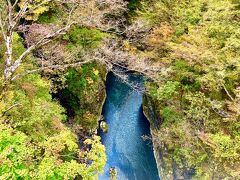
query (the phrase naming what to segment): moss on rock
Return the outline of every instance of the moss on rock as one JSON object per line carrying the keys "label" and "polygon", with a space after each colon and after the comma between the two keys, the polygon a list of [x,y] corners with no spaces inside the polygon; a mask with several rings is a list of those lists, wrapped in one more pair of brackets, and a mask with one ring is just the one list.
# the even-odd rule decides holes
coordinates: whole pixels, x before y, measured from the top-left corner
{"label": "moss on rock", "polygon": [[107,133],[108,131],[108,125],[105,121],[101,121],[100,123],[100,127],[104,133]]}
{"label": "moss on rock", "polygon": [[84,129],[90,131],[95,131],[98,127],[98,122],[100,118],[102,110],[102,107],[105,101],[106,96],[105,87],[105,83],[107,72],[105,66],[95,63],[90,63],[85,65],[78,69],[73,68],[69,70],[66,76],[67,82],[67,87],[61,91],[58,95],[59,99],[60,99],[67,110],[68,114],[71,118],[69,123],[76,129]]}

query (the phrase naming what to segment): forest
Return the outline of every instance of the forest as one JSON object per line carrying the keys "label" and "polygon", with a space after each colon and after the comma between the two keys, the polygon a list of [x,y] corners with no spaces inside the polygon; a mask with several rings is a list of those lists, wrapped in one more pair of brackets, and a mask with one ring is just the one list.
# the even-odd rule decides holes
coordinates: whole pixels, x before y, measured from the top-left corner
{"label": "forest", "polygon": [[[74,0],[0,0],[0,179],[7,180],[35,179],[42,180],[81,179],[85,180],[100,179],[108,159],[105,146],[98,132],[103,125],[107,129],[102,113],[107,96],[106,85],[109,73],[111,73],[134,90],[139,90],[130,81],[126,72],[134,72],[144,76],[143,112],[150,123],[150,135],[144,138],[151,140],[158,173],[160,180],[185,179],[213,180],[224,179],[240,179],[240,0]],[[119,179],[116,170],[111,167],[109,173],[109,180]],[[149,176],[143,178],[152,180]]]}

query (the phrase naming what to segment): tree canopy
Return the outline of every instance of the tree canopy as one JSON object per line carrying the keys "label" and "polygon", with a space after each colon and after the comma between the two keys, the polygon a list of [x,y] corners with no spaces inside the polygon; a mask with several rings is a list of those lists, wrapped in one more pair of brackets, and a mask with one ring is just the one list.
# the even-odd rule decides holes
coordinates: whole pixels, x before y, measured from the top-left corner
{"label": "tree canopy", "polygon": [[133,0],[128,2],[123,0],[72,0],[68,1],[48,0],[1,0],[0,5],[0,144],[0,179],[96,179],[103,170],[106,160],[105,148],[96,133],[103,103],[105,99],[105,80],[107,72],[111,71],[124,81],[128,83],[121,70],[125,68],[145,75],[144,110],[151,122],[152,139],[156,153],[160,152],[160,171],[163,180],[174,176],[188,178],[188,174],[194,179],[240,179],[240,173],[240,55],[240,4],[238,0]]}

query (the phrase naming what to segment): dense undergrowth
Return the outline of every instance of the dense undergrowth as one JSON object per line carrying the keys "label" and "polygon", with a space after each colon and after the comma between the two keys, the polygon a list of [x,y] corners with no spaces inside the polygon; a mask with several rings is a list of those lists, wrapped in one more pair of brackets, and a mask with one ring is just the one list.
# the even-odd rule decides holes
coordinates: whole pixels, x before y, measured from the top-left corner
{"label": "dense undergrowth", "polygon": [[[240,179],[240,173],[240,66],[240,5],[238,0],[195,0],[191,1],[165,0],[132,0],[128,5],[128,14],[116,13],[105,17],[100,13],[107,7],[102,6],[95,8],[97,3],[93,0],[88,0],[83,9],[79,6],[78,12],[81,16],[73,16],[76,25],[72,26],[67,33],[56,38],[50,43],[38,49],[26,57],[23,64],[13,74],[21,74],[27,71],[41,66],[72,63],[81,58],[87,58],[92,51],[101,47],[104,39],[112,36],[124,38],[125,48],[132,50],[134,55],[140,52],[141,56],[154,63],[158,64],[159,71],[155,71],[150,81],[146,82],[146,93],[152,103],[156,118],[159,122],[152,124],[152,132],[154,145],[161,150],[163,156],[161,160],[163,166],[161,173],[163,179],[173,176],[172,167],[176,165],[181,177],[186,172],[194,172],[193,178],[200,179]],[[105,97],[104,81],[107,72],[105,66],[97,61],[92,61],[81,66],[64,69],[46,69],[37,73],[28,74],[6,84],[4,77],[6,50],[4,43],[0,43],[0,179],[95,179],[103,170],[106,160],[105,150],[98,136],[93,135],[97,127],[101,108]],[[22,19],[20,24],[27,27],[27,31],[20,26],[13,35],[13,59],[16,59],[43,34],[67,23],[61,19],[67,18],[66,4],[57,5],[48,2],[42,4]],[[141,33],[134,34],[135,29],[131,29],[119,35],[119,31],[128,25],[122,23],[134,24],[135,20],[142,23],[136,27]],[[103,30],[119,17],[123,19],[120,23],[120,29]],[[81,135],[80,144],[77,135],[83,132],[92,132],[87,136]],[[21,0],[16,12],[25,4]],[[4,42],[4,37],[0,34],[0,42]],[[41,3],[41,0],[37,0],[33,3]],[[114,57],[115,50],[110,56]],[[0,7],[2,11],[2,1]]]}
{"label": "dense undergrowth", "polygon": [[[107,72],[106,67],[102,64],[97,63],[99,62],[91,62],[84,65],[80,68],[69,68],[66,72],[60,73],[60,84],[63,83],[63,87],[61,88],[57,87],[57,91],[54,96],[62,102],[62,104],[67,110],[68,117],[70,118],[70,122],[72,126],[79,126],[86,130],[95,131],[98,127],[98,121],[101,114],[102,105],[104,101],[105,97],[105,80]],[[103,33],[99,30],[82,27],[74,26],[69,32],[69,33],[63,36],[63,40],[66,45],[66,49],[70,52],[74,52],[77,48],[77,53],[81,54],[85,51],[90,51],[93,49],[98,47],[103,39],[109,36],[107,33]],[[59,87],[59,83],[56,83],[56,79],[54,76],[52,79],[55,84]],[[72,127],[75,129],[80,127]]]}
{"label": "dense undergrowth", "polygon": [[[106,72],[105,66],[94,63],[94,62],[86,64],[82,67],[57,70],[47,70],[43,72],[30,74],[12,82],[5,89],[3,77],[5,45],[0,43],[1,80],[0,119],[0,179],[97,179],[98,174],[102,172],[106,161],[105,148],[100,141],[100,137],[92,133],[85,137],[81,135],[81,146],[77,136],[79,131],[95,131],[98,125],[97,121],[100,115],[101,107],[105,97],[104,83]],[[82,52],[88,49],[93,49],[100,45],[101,41],[106,35],[97,30],[77,26],[73,26],[70,31],[61,38],[48,45],[43,51],[54,45],[54,42],[61,42],[61,48],[59,52],[64,53],[70,53],[74,52],[74,58],[80,57]],[[57,9],[56,12],[51,8],[52,13],[47,14],[48,7],[45,13],[35,14],[29,17],[29,21],[33,18],[42,24],[57,23],[57,13],[64,13]],[[15,32],[13,42],[13,55],[15,59],[25,51],[26,39],[24,39]],[[37,53],[28,56],[21,68],[15,72],[20,74],[29,69],[35,68],[39,66]],[[57,96],[53,98],[52,94],[61,94],[61,98]],[[52,57],[53,54],[45,53],[46,57]],[[73,113],[67,113],[69,107]],[[0,42],[5,40],[0,35]],[[65,103],[60,100],[66,98]]]}
{"label": "dense undergrowth", "polygon": [[[46,78],[42,77],[38,74],[31,74],[11,84],[7,91],[4,92],[4,96],[0,102],[1,122],[0,129],[0,179],[71,179],[75,177],[81,177],[85,179],[90,179],[97,175],[103,169],[106,159],[104,146],[100,142],[100,138],[96,136],[85,140],[81,148],[78,144],[78,139],[75,133],[64,124],[68,118],[64,108],[56,100],[52,99],[50,81]],[[81,96],[88,83],[87,80],[91,81],[92,87],[88,86],[93,93],[98,93],[99,87],[98,81],[99,77],[97,68],[93,70],[94,65],[90,64],[76,70],[69,70],[63,76],[69,80],[67,84],[69,90],[74,94],[74,88],[81,87],[74,95]],[[14,41],[14,50],[16,56],[24,50],[23,41],[16,33]],[[89,78],[85,75],[79,74],[79,82],[70,82],[74,71],[78,72],[89,73]],[[24,67],[30,68],[35,61],[34,56],[29,56],[24,66],[20,71],[24,71]],[[97,114],[93,117],[89,117],[87,127],[92,128],[96,128],[95,124],[90,127],[91,122],[97,122]],[[73,110],[81,110],[79,107],[85,109],[78,104],[78,108],[72,105]],[[69,98],[68,103],[78,103],[78,101],[74,101]],[[93,106],[89,113],[97,111]],[[90,100],[85,99],[83,103],[90,103]],[[79,117],[78,124],[83,124]],[[1,51],[1,57],[3,57],[3,51]],[[85,86],[81,84],[86,82]]]}
{"label": "dense undergrowth", "polygon": [[160,119],[160,126],[153,128],[153,139],[157,147],[163,151],[163,157],[162,162],[164,166],[161,176],[167,178],[167,173],[171,175],[174,162],[182,172],[192,171],[194,168],[195,173],[194,177],[202,179],[220,179],[229,178],[238,179],[240,176],[240,145],[239,141],[240,135],[240,61],[239,57],[240,53],[240,5],[238,1],[213,0],[209,1],[202,0],[186,1],[152,1],[143,3],[143,7],[138,18],[144,20],[152,29],[145,41],[149,49],[144,52],[154,61],[160,62],[162,71],[154,82],[146,82],[147,94],[151,98]]}

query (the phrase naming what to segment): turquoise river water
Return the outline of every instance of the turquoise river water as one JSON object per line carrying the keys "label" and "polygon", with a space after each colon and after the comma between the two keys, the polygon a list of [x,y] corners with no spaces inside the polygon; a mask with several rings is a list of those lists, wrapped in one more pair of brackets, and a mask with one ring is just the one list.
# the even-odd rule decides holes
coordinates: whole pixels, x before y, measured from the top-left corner
{"label": "turquoise river water", "polygon": [[[107,160],[107,165],[106,163],[104,174],[98,177],[101,180],[109,180],[109,168],[114,167],[117,171],[117,180],[159,180],[156,164],[153,153],[152,145],[150,141],[144,141],[142,137],[144,135],[150,135],[150,128],[149,123],[143,114],[142,107],[142,94],[121,81],[117,77],[110,73],[107,79],[107,98],[103,110],[103,115],[108,125],[108,132],[104,133],[99,129],[99,133],[106,148]],[[131,83],[140,85],[143,88],[143,80],[141,76],[131,74],[129,79]]]}

